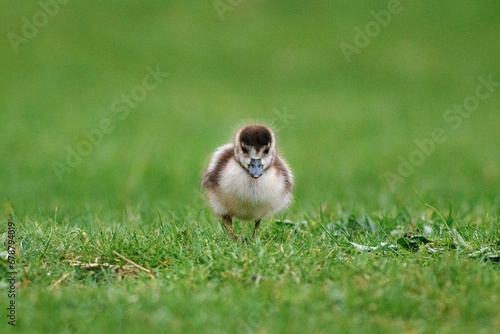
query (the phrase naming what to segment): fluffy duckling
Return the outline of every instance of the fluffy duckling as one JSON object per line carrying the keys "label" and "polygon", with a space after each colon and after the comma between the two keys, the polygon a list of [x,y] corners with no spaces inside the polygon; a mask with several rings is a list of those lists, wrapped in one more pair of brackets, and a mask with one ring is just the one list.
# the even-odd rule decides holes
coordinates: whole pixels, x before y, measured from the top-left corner
{"label": "fluffy duckling", "polygon": [[240,129],[237,133],[233,143],[229,143],[216,149],[212,156],[202,178],[202,186],[206,191],[211,207],[216,214],[221,216],[223,226],[232,239],[237,239],[232,224],[233,217],[244,220],[254,220],[255,224],[252,239],[256,238],[260,223],[263,218],[271,215],[288,206],[292,200],[292,193],[294,182],[293,174],[284,159],[277,154],[275,135],[270,127],[262,125],[248,125]]}

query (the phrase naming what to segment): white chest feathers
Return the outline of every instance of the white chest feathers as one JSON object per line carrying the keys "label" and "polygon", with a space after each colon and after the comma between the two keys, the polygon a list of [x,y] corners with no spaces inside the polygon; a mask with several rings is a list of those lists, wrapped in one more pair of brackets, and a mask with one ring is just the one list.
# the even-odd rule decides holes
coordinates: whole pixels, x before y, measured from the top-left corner
{"label": "white chest feathers", "polygon": [[[254,178],[232,157],[227,160],[223,166],[216,166],[217,161],[213,161],[209,164],[208,173],[217,171],[216,181],[212,186],[207,188],[207,192],[210,204],[215,213],[222,216],[226,215],[245,220],[259,220],[265,217],[273,214],[289,205],[292,200],[291,189],[293,185],[293,177],[286,163],[279,156],[275,158],[275,163],[265,170],[262,176],[257,179]],[[213,158],[218,161],[224,150],[233,150],[228,145],[220,148]]]}

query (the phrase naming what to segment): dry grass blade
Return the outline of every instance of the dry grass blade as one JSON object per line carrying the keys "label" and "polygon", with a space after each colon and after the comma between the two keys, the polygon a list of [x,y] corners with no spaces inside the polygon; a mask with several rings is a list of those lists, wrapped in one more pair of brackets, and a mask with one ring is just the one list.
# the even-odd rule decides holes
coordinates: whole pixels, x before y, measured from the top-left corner
{"label": "dry grass blade", "polygon": [[62,277],[55,282],[50,288],[53,289],[59,286],[66,278],[70,276],[70,273],[64,273]]}
{"label": "dry grass blade", "polygon": [[119,253],[115,251],[113,251],[114,254],[122,259],[126,261],[133,266],[147,273],[152,278],[154,278],[154,276],[149,269],[143,267],[131,260],[127,258]]}

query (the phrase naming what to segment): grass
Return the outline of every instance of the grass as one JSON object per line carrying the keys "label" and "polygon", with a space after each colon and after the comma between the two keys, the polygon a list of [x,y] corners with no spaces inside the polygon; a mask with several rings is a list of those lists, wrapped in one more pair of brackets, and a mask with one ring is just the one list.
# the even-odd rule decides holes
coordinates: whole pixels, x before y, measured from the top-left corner
{"label": "grass", "polygon": [[[370,11],[387,9],[387,1],[348,4],[287,2],[286,6],[258,1],[244,2],[220,18],[210,1],[183,3],[114,1],[94,6],[70,1],[15,53],[7,37],[0,48],[0,156],[1,244],[9,243],[8,221],[15,223],[16,261],[16,328],[0,322],[0,332],[38,333],[237,332],[494,333],[499,326],[500,280],[498,257],[500,250],[500,153],[498,143],[498,112],[500,89],[496,88],[456,129],[443,118],[446,111],[475,93],[479,76],[500,82],[498,31],[498,3],[428,4],[402,1],[403,10],[348,63],[338,45],[353,41],[356,27],[364,28],[373,18]],[[245,120],[267,121],[279,129],[277,143],[296,175],[295,203],[289,210],[263,222],[259,240],[245,244],[230,241],[211,212],[199,188],[199,176],[211,150],[230,139],[231,131]],[[386,181],[386,172],[396,173],[400,163],[419,148],[415,142],[427,140],[440,127],[448,137],[393,189]],[[168,75],[126,114],[114,112],[112,104],[141,85],[149,69],[158,67]],[[23,17],[31,19],[41,6],[35,2],[0,6],[2,35],[22,32]],[[0,251],[0,308],[9,306],[8,262],[4,247]],[[67,166],[67,150],[77,150],[97,128],[100,132],[80,162]],[[237,232],[250,236],[252,224],[236,223]],[[59,177],[53,167],[58,163],[68,169]],[[110,131],[99,130],[107,119]]]}
{"label": "grass", "polygon": [[[214,225],[214,221],[201,216],[188,221],[177,218],[161,217],[136,228],[122,222],[108,223],[95,216],[86,228],[64,224],[50,219],[23,227],[23,264],[19,310],[20,326],[32,332],[85,332],[90,328],[97,332],[119,331],[138,332],[145,326],[153,332],[202,332],[309,332],[314,331],[369,332],[455,332],[476,331],[493,332],[500,320],[496,305],[499,298],[498,259],[487,255],[497,248],[500,232],[498,221],[487,219],[480,225],[451,229],[428,210],[429,216],[416,220],[404,215],[397,217],[380,216],[372,218],[347,216],[330,223],[319,216],[309,218],[306,223],[266,225],[258,242],[245,244],[232,242]],[[397,246],[400,239],[410,240],[410,233],[418,234],[425,230],[428,244],[420,243],[413,248]],[[358,251],[350,242],[376,247],[385,241],[390,244],[371,251]],[[151,271],[151,275],[121,259],[115,251]],[[488,246],[488,251],[476,252]]]}

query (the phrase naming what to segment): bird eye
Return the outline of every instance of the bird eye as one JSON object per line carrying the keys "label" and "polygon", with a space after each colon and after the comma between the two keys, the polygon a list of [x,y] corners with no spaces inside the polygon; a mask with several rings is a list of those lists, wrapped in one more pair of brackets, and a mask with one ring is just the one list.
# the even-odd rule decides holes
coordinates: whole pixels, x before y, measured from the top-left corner
{"label": "bird eye", "polygon": [[266,154],[266,156],[269,152],[269,148],[267,148],[264,150],[264,154]]}
{"label": "bird eye", "polygon": [[242,146],[242,148],[241,148],[243,153],[246,154],[248,154],[248,149],[247,148]]}

